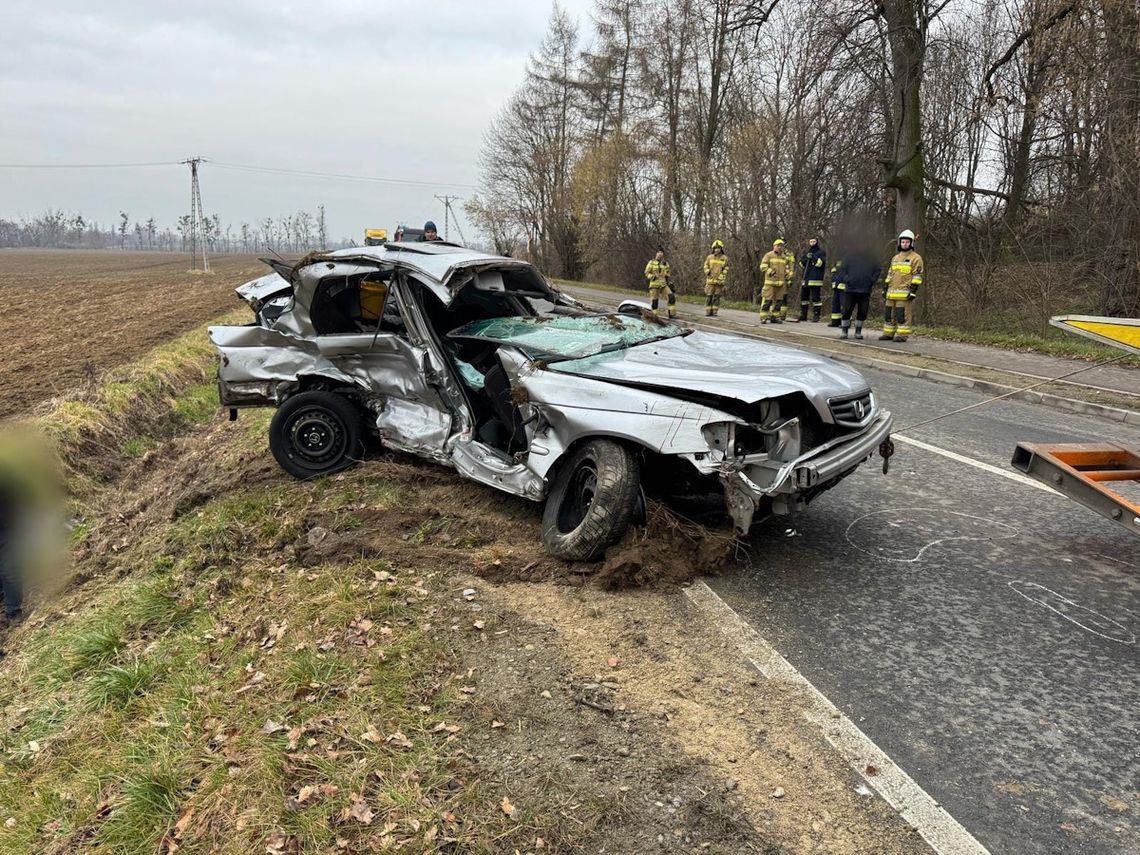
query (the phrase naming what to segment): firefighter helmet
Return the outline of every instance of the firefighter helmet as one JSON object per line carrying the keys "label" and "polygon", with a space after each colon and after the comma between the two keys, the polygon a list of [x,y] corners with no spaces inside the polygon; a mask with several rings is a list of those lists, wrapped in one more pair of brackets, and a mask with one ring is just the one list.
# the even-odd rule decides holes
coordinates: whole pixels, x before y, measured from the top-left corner
{"label": "firefighter helmet", "polygon": [[773,247],[785,245],[785,241],[781,238],[776,238],[773,243]]}
{"label": "firefighter helmet", "polygon": [[712,249],[724,249],[724,244],[722,240],[717,239],[712,242]]}

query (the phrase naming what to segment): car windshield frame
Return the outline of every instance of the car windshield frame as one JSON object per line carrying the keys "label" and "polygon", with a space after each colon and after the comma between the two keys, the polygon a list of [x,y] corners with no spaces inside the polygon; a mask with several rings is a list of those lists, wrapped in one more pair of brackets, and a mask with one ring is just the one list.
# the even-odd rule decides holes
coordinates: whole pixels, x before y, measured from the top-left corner
{"label": "car windshield frame", "polygon": [[511,316],[473,321],[449,332],[447,338],[486,341],[516,347],[529,357],[550,362],[574,360],[627,349],[649,343],[690,334],[694,330],[673,324],[649,321],[639,316],[610,313],[585,315]]}

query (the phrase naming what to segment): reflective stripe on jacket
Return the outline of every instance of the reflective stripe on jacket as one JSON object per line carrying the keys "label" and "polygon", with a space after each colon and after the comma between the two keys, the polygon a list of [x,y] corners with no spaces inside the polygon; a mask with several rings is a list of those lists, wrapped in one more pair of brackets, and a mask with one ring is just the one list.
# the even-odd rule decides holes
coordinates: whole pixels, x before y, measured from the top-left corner
{"label": "reflective stripe on jacket", "polygon": [[727,256],[722,253],[719,256],[714,253],[710,253],[706,258],[704,265],[704,272],[706,280],[706,284],[715,284],[724,285],[727,279],[728,261]]}
{"label": "reflective stripe on jacket", "polygon": [[670,273],[669,263],[666,261],[659,261],[652,259],[647,263],[644,274],[648,281],[648,286],[650,289],[657,288],[663,288],[667,286]]}
{"label": "reflective stripe on jacket", "polygon": [[817,246],[816,248],[807,250],[801,254],[799,261],[800,265],[803,269],[803,281],[822,284],[825,274],[826,253],[822,248]]}
{"label": "reflective stripe on jacket", "polygon": [[887,289],[886,300],[906,300],[912,292],[916,292],[923,281],[923,261],[920,255],[912,249],[905,252],[898,252],[892,259],[885,281]]}
{"label": "reflective stripe on jacket", "polygon": [[765,284],[777,287],[785,286],[791,283],[793,275],[794,260],[790,253],[777,254],[773,249],[764,255],[759,266],[760,270],[763,275]]}

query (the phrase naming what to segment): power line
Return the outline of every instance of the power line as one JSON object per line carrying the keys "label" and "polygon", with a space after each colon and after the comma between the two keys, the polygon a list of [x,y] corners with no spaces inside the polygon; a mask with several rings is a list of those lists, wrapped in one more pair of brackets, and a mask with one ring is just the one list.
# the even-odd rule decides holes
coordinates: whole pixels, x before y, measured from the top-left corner
{"label": "power line", "polygon": [[182,161],[161,161],[157,162],[119,163],[83,163],[79,164],[20,163],[0,163],[0,168],[9,169],[92,169],[115,168],[129,168],[171,166],[181,165]]}
{"label": "power line", "polygon": [[444,241],[449,240],[449,231],[450,219],[454,217],[456,227],[464,244],[466,244],[466,240],[459,225],[458,219],[454,214],[452,208],[452,202],[459,201],[462,197],[450,195],[435,195],[435,198],[443,203],[445,207],[445,228]]}
{"label": "power line", "polygon": [[271,174],[279,174],[364,182],[399,184],[426,187],[432,187],[477,189],[475,185],[462,183],[439,181],[426,181],[420,180],[323,172],[223,162],[211,160],[211,165],[220,168],[241,171]]}
{"label": "power line", "polygon": [[[318,178],[376,183],[398,184],[434,188],[452,188],[477,189],[476,185],[459,182],[434,181],[348,174],[234,163],[210,160],[212,166],[224,169],[257,173],[289,175]],[[116,163],[0,163],[0,169],[99,169],[142,168],[183,165],[187,161],[156,161],[150,162]]]}

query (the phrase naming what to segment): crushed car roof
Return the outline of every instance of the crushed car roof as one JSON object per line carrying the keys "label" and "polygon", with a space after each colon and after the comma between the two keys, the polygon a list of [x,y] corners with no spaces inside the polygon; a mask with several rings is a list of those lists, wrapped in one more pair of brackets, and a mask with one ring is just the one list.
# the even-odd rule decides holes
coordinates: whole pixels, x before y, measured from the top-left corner
{"label": "crushed car roof", "polygon": [[370,259],[384,263],[402,263],[424,273],[440,282],[446,281],[454,269],[462,267],[476,267],[486,264],[498,266],[532,267],[527,261],[487,253],[440,241],[436,242],[389,242],[382,246],[362,247],[352,247],[321,254],[321,258],[354,259]]}

